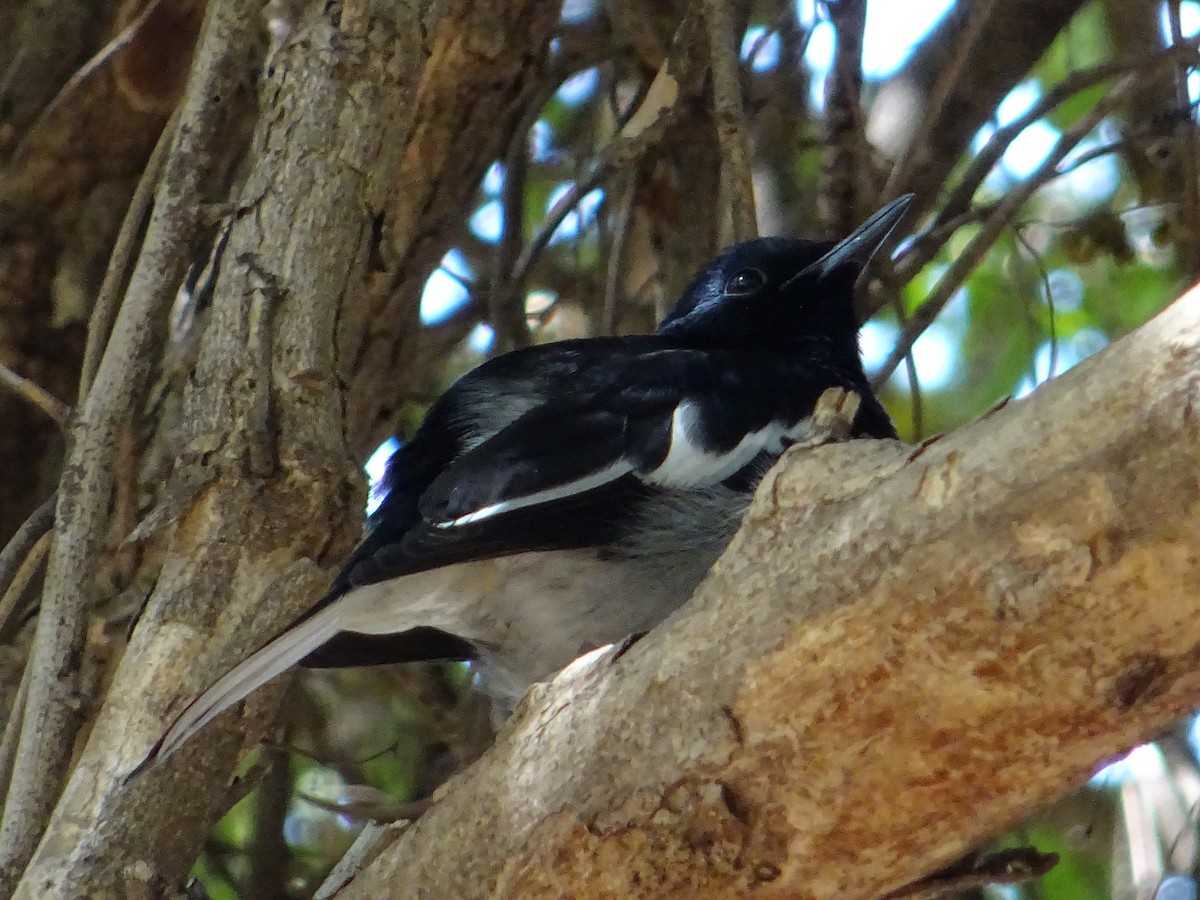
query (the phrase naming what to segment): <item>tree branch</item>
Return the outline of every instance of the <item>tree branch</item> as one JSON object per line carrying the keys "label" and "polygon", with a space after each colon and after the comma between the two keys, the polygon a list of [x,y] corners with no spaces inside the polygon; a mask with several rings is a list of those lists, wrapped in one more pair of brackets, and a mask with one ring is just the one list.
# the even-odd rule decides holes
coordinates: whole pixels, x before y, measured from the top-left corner
{"label": "tree branch", "polygon": [[141,175],[122,222],[99,290],[89,318],[87,340],[81,367],[78,398],[80,403],[84,402],[93,382],[119,310],[123,289],[139,247],[138,241],[146,215],[151,207],[178,124],[178,113],[174,113],[165,125]]}
{"label": "tree branch", "polygon": [[[940,279],[932,292],[906,323],[891,353],[872,378],[875,385],[882,384],[906,357],[918,338],[949,302],[970,273],[984,256],[1024,203],[1047,181],[1056,176],[1058,167],[1074,147],[1130,95],[1138,85],[1138,75],[1131,74],[1122,79],[1112,91],[1060,137],[1052,150],[1034,172],[1005,196],[966,247],[954,260]],[[1161,57],[1155,65],[1163,65],[1167,57]]]}
{"label": "tree branch", "polygon": [[208,97],[236,94],[234,83],[242,77],[253,39],[252,9],[240,0],[226,0],[210,6],[205,28],[221,32],[201,48],[180,119],[183,123],[170,156],[140,257],[90,394],[80,408],[72,432],[73,441],[58,496],[57,525],[30,662],[31,669],[25,714],[0,830],[0,895],[9,895],[22,868],[32,855],[65,777],[82,711],[77,703],[78,673],[75,664],[83,650],[86,603],[111,495],[117,434],[128,423],[153,364],[153,349],[161,335],[163,314],[179,278],[206,174],[215,161],[201,152],[215,134],[225,134],[231,104],[212,104]]}
{"label": "tree branch", "polygon": [[1148,325],[1032,394],[918,450],[890,441],[851,442],[792,454],[765,479],[736,539],[684,612],[633,646],[596,652],[532,692],[489,754],[445,789],[432,809],[338,895],[341,900],[370,897],[737,896],[768,881],[775,896],[873,898],[930,875],[1088,776],[1103,762],[1151,736],[1200,703],[1200,618],[1195,614],[1200,538],[1200,291],[1193,291]]}
{"label": "tree branch", "polygon": [[825,147],[821,195],[825,223],[830,234],[849,235],[862,219],[864,206],[875,199],[871,194],[868,163],[869,159],[861,97],[863,84],[861,60],[866,14],[866,0],[846,0],[829,6],[829,17],[837,33],[835,56],[826,84]]}
{"label": "tree branch", "polygon": [[1082,5],[1081,0],[1048,0],[1033,7],[1016,0],[986,0],[978,3],[957,5],[926,37],[898,77],[916,90],[927,116],[909,140],[907,152],[888,181],[884,197],[910,191],[917,195],[909,215],[917,219],[933,207],[938,193],[981,125],[990,118],[999,102],[1041,57]]}
{"label": "tree branch", "polygon": [[704,0],[702,15],[706,24],[713,82],[714,117],[722,156],[722,166],[733,226],[733,241],[738,242],[757,237],[757,222],[750,156],[748,130],[740,83],[737,46],[729,0]]}
{"label": "tree branch", "polygon": [[21,376],[5,365],[0,364],[0,385],[37,408],[60,427],[66,427],[70,414],[70,407],[41,386]]}

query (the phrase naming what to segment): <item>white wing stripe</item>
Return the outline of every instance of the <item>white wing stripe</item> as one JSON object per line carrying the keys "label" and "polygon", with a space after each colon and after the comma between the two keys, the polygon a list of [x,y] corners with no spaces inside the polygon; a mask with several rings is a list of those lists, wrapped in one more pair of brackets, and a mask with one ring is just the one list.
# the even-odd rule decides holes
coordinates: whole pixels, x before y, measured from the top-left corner
{"label": "white wing stripe", "polygon": [[[809,427],[807,418],[792,425],[774,421],[760,430],[746,434],[735,447],[723,453],[711,453],[697,444],[690,433],[695,430],[699,409],[695,403],[683,402],[672,413],[670,443],[666,457],[651,471],[639,475],[645,482],[671,487],[698,487],[717,484],[734,474],[762,452],[781,453],[786,446],[804,435]],[[485,506],[450,520],[432,523],[439,529],[450,529],[478,522],[515,510],[544,504],[585,492],[615,480],[635,470],[635,465],[623,458],[602,469],[570,482]]]}
{"label": "white wing stripe", "polygon": [[774,421],[762,429],[746,434],[736,446],[723,453],[712,453],[697,445],[689,432],[694,430],[698,409],[694,404],[684,402],[677,407],[672,417],[671,441],[667,454],[662,463],[643,477],[647,482],[672,487],[700,487],[719,483],[732,475],[754,459],[759,452],[781,453],[787,444],[799,438],[808,430],[807,418],[791,426]]}
{"label": "white wing stripe", "polygon": [[579,494],[613,481],[634,470],[633,464],[622,458],[605,468],[570,482],[486,506],[448,521],[434,523],[436,527],[444,529],[459,527],[490,518],[497,515],[518,509],[539,505]]}

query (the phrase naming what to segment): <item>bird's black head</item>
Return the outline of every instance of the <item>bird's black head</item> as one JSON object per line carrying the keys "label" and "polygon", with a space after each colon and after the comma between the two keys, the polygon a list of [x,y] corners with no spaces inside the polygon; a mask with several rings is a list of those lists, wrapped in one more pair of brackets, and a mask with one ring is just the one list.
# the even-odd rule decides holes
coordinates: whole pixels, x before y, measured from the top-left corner
{"label": "bird's black head", "polygon": [[662,320],[657,333],[696,346],[765,351],[828,347],[838,356],[850,354],[857,363],[857,322],[853,308],[854,284],[869,260],[902,217],[913,196],[904,195],[882,208],[844,240],[836,242],[781,238],[760,238],[733,246],[698,273],[685,290],[677,306]]}

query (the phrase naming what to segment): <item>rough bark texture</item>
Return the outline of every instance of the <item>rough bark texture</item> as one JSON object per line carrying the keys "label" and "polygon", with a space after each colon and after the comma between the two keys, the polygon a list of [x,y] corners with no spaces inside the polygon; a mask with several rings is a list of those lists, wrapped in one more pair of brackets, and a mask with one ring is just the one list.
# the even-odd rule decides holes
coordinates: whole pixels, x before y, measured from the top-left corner
{"label": "rough bark texture", "polygon": [[[155,493],[160,503],[137,539],[166,539],[159,577],[41,842],[16,891],[17,898],[151,896],[180,879],[194,860],[206,827],[226,805],[220,785],[246,739],[257,740],[267,721],[253,705],[244,736],[228,722],[170,764],[131,781],[127,778],[159,734],[169,711],[319,595],[327,575],[318,567],[342,559],[357,534],[355,511],[362,508],[361,476],[347,447],[361,451],[367,429],[393,415],[385,408],[396,374],[416,368],[403,358],[381,361],[376,352],[400,352],[395,341],[414,330],[417,290],[396,291],[422,282],[441,254],[482,172],[534,91],[558,8],[551,4],[513,2],[503,7],[446,3],[427,43],[423,4],[335,10],[314,3],[261,79],[259,124],[234,203],[211,312],[202,311],[195,369],[181,378],[181,426],[164,451],[171,463]],[[254,55],[221,29],[254,40],[255,3],[215,3],[199,54],[238,47],[238,76]],[[95,452],[110,453],[122,420],[88,422],[86,439],[101,446],[75,448],[83,461],[70,477],[94,468]],[[86,541],[63,540],[61,522],[77,522],[81,491],[70,490],[71,506],[60,518],[58,556],[94,553],[95,528]],[[86,497],[89,511],[107,502],[111,474],[106,471]],[[173,228],[193,231],[204,209],[177,209]],[[354,409],[346,409],[347,383],[366,378],[387,386],[357,390]],[[202,99],[217,111],[231,101],[223,88]],[[24,776],[21,784],[42,794],[57,784]],[[118,322],[109,356],[123,352],[125,333]],[[186,101],[180,132],[196,137]],[[495,143],[460,140],[465,133],[494,135]],[[91,563],[75,561],[72,578],[84,579]],[[176,284],[186,258],[169,258]],[[51,566],[51,581],[70,568]]]}
{"label": "rough bark texture", "polygon": [[871,898],[925,875],[1018,820],[1200,703],[1200,619],[1195,610],[1200,547],[1200,291],[1193,291],[1147,326],[1034,393],[920,450],[892,442],[858,442],[794,454],[767,478],[735,542],[682,614],[629,649],[596,653],[529,697],[491,753],[444,789],[435,807],[336,896],[343,898],[782,896],[801,898]]}
{"label": "rough bark texture", "polygon": [[558,5],[527,0],[492,4],[457,0],[447,6],[430,37],[427,60],[404,110],[387,124],[380,153],[386,158],[366,187],[367,203],[387,214],[380,251],[382,270],[372,273],[370,296],[348,307],[342,324],[343,372],[347,382],[347,431],[351,448],[363,457],[394,431],[404,385],[396,383],[413,370],[404,364],[416,351],[420,331],[417,318],[422,286],[443,254],[486,168],[501,155],[515,126],[541,91]]}
{"label": "rough bark texture", "polygon": [[[881,442],[798,455],[765,489],[742,534],[687,615],[626,653],[598,657],[534,696],[495,752],[447,792],[432,813],[347,889],[345,896],[634,896],[707,895],[870,896],[934,868],[1083,776],[1093,764],[1200,702],[1190,663],[1200,642],[1183,586],[1194,582],[1196,306],[1195,298],[1095,364],[923,452]],[[560,5],[536,0],[272,4],[295,14],[285,41],[262,64],[261,0],[217,0],[227,32],[203,39],[175,146],[146,235],[96,387],[78,412],[42,613],[19,769],[0,830],[0,895],[19,877],[18,898],[160,897],[187,872],[209,823],[227,804],[221,786],[238,753],[262,736],[272,697],[224,719],[159,769],[128,779],[177,707],[314,598],[355,537],[362,482],[355,464],[393,424],[408,387],[427,374],[432,331],[417,327],[419,289],[464,222],[483,172],[554,88],[548,48]],[[79,105],[40,128],[24,159],[0,172],[0,312],[0,357],[70,400],[81,335],[46,331],[83,318],[135,176],[174,97],[179,67],[147,81],[129,53],[80,89]],[[696,100],[632,190],[669,295],[715,242],[719,204],[711,110]],[[1080,4],[1059,0],[1038,13],[995,0],[985,44],[947,98],[910,173],[929,203],[970,135]],[[0,9],[0,53],[63,20],[57,53],[38,52],[1,128],[27,128],[64,78],[140,4],[101,17],[84,4],[29,2]],[[126,552],[146,590],[129,590],[124,616],[142,615],[98,714],[79,662],[89,619],[132,578],[104,584],[100,561],[154,505]],[[221,213],[232,213],[217,287],[179,359],[162,362],[168,303]],[[660,59],[681,9],[669,2],[621,7],[639,58]],[[0,463],[26,474],[39,438],[0,402]],[[164,0],[158,8],[179,21],[159,28],[180,61],[203,2]],[[259,113],[251,149],[234,171],[246,142],[232,110],[256,87]],[[928,90],[946,57],[939,44],[953,21],[911,70]],[[155,378],[179,416],[167,424],[142,396]],[[16,354],[55,354],[52,376]],[[27,504],[44,484],[10,478]]]}
{"label": "rough bark texture", "polygon": [[224,16],[209,22],[209,40],[181,116],[189,125],[179,130],[147,228],[142,254],[130,277],[129,285],[95,381],[72,424],[72,440],[58,495],[55,535],[48,558],[46,581],[27,669],[29,689],[0,831],[0,891],[8,892],[39,839],[71,761],[76,736],[88,701],[81,665],[96,568],[115,485],[122,471],[123,436],[129,427],[153,366],[153,352],[165,329],[165,312],[185,267],[189,241],[196,236],[198,214],[222,155],[205,151],[218,134],[225,139],[244,70],[229,63],[249,56],[254,32],[233,27],[227,1]]}

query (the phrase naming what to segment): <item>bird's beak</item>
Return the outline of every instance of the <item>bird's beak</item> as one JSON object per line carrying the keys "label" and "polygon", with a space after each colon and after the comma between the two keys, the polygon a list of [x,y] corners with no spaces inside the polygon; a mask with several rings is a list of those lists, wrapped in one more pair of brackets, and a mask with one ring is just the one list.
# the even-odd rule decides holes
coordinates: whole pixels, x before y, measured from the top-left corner
{"label": "bird's beak", "polygon": [[860,273],[904,215],[913,198],[913,194],[905,194],[892,201],[876,212],[853,232],[818,260],[808,266],[792,278],[788,283],[806,277],[821,278],[844,266],[853,266]]}

